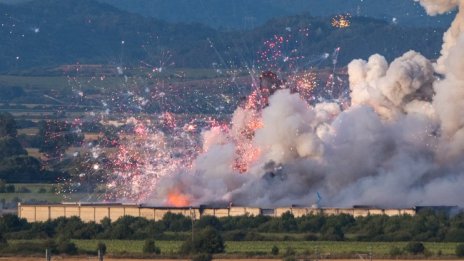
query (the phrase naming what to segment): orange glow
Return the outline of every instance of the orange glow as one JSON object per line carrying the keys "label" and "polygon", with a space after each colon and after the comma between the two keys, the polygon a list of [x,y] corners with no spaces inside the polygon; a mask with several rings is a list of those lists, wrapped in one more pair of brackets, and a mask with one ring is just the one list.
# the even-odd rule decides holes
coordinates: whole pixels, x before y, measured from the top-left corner
{"label": "orange glow", "polygon": [[184,195],[176,190],[169,193],[168,192],[168,196],[167,203],[172,206],[177,207],[185,207],[190,205],[190,201],[188,197],[189,196]]}
{"label": "orange glow", "polygon": [[331,23],[333,27],[340,28],[346,28],[350,26],[351,25],[351,21],[349,19],[352,17],[348,14],[346,15],[338,15],[333,18]]}

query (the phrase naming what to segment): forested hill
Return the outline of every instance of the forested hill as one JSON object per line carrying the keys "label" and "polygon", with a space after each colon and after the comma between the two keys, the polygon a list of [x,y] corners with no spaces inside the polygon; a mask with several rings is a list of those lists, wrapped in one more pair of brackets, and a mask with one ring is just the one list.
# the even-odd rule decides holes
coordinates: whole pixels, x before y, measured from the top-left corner
{"label": "forested hill", "polygon": [[306,15],[276,18],[252,30],[223,32],[200,24],[174,24],[128,12],[94,0],[37,0],[16,5],[8,5],[0,4],[0,39],[0,70],[4,72],[17,72],[34,67],[45,67],[74,63],[129,65],[151,64],[159,66],[168,64],[172,66],[198,68],[209,68],[215,63],[224,66],[259,63],[258,53],[266,48],[264,42],[280,35],[293,40],[282,47],[282,52],[303,57],[317,57],[324,53],[332,53],[335,47],[341,47],[340,63],[345,64],[355,58],[365,58],[374,53],[381,53],[392,59],[411,49],[419,51],[429,57],[437,57],[444,29],[408,27],[404,27],[380,20],[358,17],[350,18],[351,26],[346,28],[336,28],[331,25],[332,17],[316,18]]}
{"label": "forested hill", "polygon": [[433,27],[448,27],[454,14],[436,18],[428,17],[419,3],[413,0],[231,0],[135,0],[99,0],[118,7],[122,9],[172,22],[198,22],[212,27],[228,29],[232,28],[243,29],[261,25],[273,18],[307,13],[317,17],[327,17],[342,13],[350,13],[354,16],[363,16],[397,23],[402,26]]}

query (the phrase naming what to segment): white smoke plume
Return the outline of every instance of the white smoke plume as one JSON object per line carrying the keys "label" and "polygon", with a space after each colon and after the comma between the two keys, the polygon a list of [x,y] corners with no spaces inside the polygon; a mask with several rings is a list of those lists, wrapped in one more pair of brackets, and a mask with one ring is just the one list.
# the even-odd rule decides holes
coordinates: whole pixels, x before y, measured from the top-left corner
{"label": "white smoke plume", "polygon": [[233,117],[231,128],[216,127],[204,133],[204,151],[195,161],[191,170],[165,177],[160,181],[151,203],[160,204],[170,204],[168,195],[174,191],[188,198],[188,202],[193,205],[219,201],[245,205],[266,207],[296,204],[310,205],[316,202],[316,192],[323,196],[322,204],[337,207],[365,204],[387,207],[408,207],[428,204],[463,205],[464,191],[461,187],[464,183],[464,104],[464,0],[419,0],[430,15],[442,14],[456,8],[460,9],[455,20],[445,35],[441,58],[434,64],[417,52],[410,51],[389,64],[383,56],[377,54],[370,57],[368,61],[356,60],[349,64],[348,69],[351,94],[351,106],[343,110],[335,103],[321,103],[313,106],[288,90],[278,90],[269,100],[269,106],[259,112],[251,109],[238,108]]}
{"label": "white smoke plume", "polygon": [[460,0],[419,0],[421,5],[425,8],[428,14],[431,15],[443,14],[447,12],[451,11],[456,8],[459,8],[458,14],[448,30],[443,37],[443,43],[441,52],[441,56],[438,60],[436,66],[436,71],[443,74],[446,73],[446,61],[450,54],[450,50],[457,44],[458,40],[464,31],[464,14],[461,12],[464,12],[464,1]]}

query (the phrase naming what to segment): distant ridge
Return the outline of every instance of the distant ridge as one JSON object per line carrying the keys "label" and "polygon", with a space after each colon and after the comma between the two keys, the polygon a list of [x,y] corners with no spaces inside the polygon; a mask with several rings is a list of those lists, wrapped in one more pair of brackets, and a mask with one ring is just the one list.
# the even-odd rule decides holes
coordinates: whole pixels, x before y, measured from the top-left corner
{"label": "distant ridge", "polygon": [[[309,32],[308,37],[304,39],[296,46],[287,48],[296,48],[297,54],[303,57],[312,57],[327,53],[332,53],[335,48],[340,47],[339,65],[345,65],[354,58],[365,58],[375,53],[383,54],[389,59],[396,57],[411,49],[416,50],[431,58],[437,57],[444,29],[403,27],[384,20],[360,17],[351,17],[351,27],[343,29],[331,27],[331,17],[317,18],[305,15],[276,18],[252,30],[224,32],[199,24],[173,24],[118,9],[110,5],[92,0],[36,0],[18,5],[8,5],[0,4],[0,10],[7,15],[0,16],[0,39],[0,71],[12,73],[27,73],[28,68],[57,66],[63,64],[105,64],[131,66],[138,66],[143,63],[155,66],[168,66],[198,68],[212,68],[212,63],[220,67],[254,65],[258,62],[258,51],[264,47],[262,43],[277,35],[293,35],[299,38],[298,29],[303,28]],[[325,65],[330,66],[331,60]]]}
{"label": "distant ridge", "polygon": [[171,22],[198,22],[215,28],[236,29],[245,29],[263,24],[273,18],[307,13],[317,17],[325,17],[348,12],[355,16],[362,16],[385,20],[390,22],[394,21],[403,26],[432,27],[448,27],[454,15],[450,15],[438,18],[428,17],[421,6],[413,0],[252,0],[193,0],[98,0],[118,7],[125,10]]}

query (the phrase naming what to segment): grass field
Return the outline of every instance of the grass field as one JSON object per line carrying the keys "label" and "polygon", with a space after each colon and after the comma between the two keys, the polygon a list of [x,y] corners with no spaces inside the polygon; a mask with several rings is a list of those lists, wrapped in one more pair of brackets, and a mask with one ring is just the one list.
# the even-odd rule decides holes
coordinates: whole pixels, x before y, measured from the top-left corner
{"label": "grass field", "polygon": [[[52,88],[56,90],[70,89],[72,84],[67,76],[63,74],[64,75],[44,76],[27,76],[5,75],[0,75],[0,86],[19,86],[29,89],[48,89]],[[214,69],[208,68],[202,69],[180,68],[169,68],[160,73],[156,73],[153,76],[158,79],[169,79],[175,81],[209,79],[216,78],[224,76],[217,73]],[[115,75],[116,76],[106,76],[102,81],[100,77],[88,76],[84,73],[75,77],[71,77],[76,83],[80,83],[86,86],[102,88],[110,87],[115,88],[123,88],[124,84],[124,77]],[[148,70],[131,70],[126,73],[133,76],[128,77],[129,81],[135,81],[141,77],[146,77],[147,74],[153,74],[153,73]],[[244,73],[239,74],[243,75]]]}
{"label": "grass field", "polygon": [[[289,247],[295,249],[297,253],[319,253],[323,256],[327,256],[332,255],[336,256],[341,255],[347,255],[364,254],[368,253],[372,250],[373,255],[382,256],[388,256],[391,248],[396,247],[402,248],[408,243],[402,242],[335,242],[311,241],[228,241],[226,244],[226,254],[233,254],[260,253],[269,254],[273,245],[277,246],[282,253]],[[124,252],[131,253],[141,253],[143,247],[144,241],[134,240],[100,240],[106,244],[109,253],[120,253]],[[442,255],[454,255],[455,251],[456,243],[424,243],[426,248],[432,255],[436,255],[441,250]],[[179,250],[182,243],[181,241],[156,241],[156,245],[161,248],[162,253],[167,254],[174,254]],[[89,251],[95,250],[98,240],[74,240],[78,248]]]}

